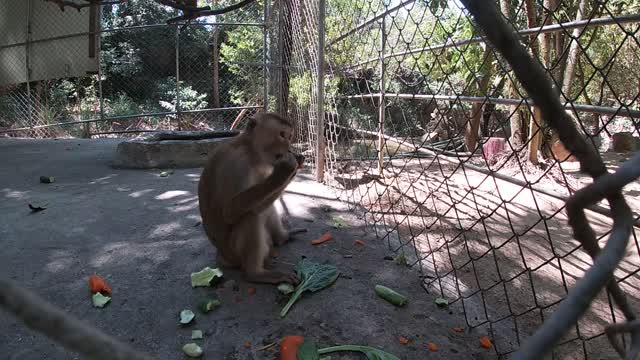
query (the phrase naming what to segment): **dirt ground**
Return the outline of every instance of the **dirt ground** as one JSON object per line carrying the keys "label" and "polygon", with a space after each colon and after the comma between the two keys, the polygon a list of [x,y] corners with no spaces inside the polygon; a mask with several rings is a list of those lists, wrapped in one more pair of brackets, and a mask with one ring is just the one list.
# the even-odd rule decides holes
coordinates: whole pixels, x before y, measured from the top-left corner
{"label": "dirt ground", "polygon": [[[394,160],[385,164],[385,177],[376,179],[362,173],[375,173],[376,164],[355,166],[337,178],[337,185],[344,188],[342,197],[361,204],[368,210],[366,220],[377,225],[380,237],[390,243],[392,248],[405,254],[414,267],[421,268],[425,278],[424,286],[436,294],[442,293],[454,306],[463,307],[467,324],[493,334],[497,352],[508,354],[518,349],[522,341],[536,330],[539,325],[554,312],[559,302],[591,266],[592,261],[573,238],[571,229],[568,225],[562,201],[502,180],[426,157]],[[610,302],[605,293],[601,292],[577,327],[564,337],[553,351],[556,359],[618,359],[603,333],[604,325],[625,318]],[[622,289],[627,293],[629,301],[636,310],[640,309],[640,229],[636,228],[627,248],[627,254],[615,274]],[[589,211],[587,215],[603,247],[612,224],[609,218]],[[640,209],[637,192],[640,182],[636,181],[625,188],[626,197],[637,218]],[[615,158],[609,162],[613,169],[620,159]],[[529,181],[541,182],[530,176]]]}
{"label": "dirt ground", "polygon": [[[303,256],[316,261],[329,261],[339,268],[341,276],[333,286],[314,294],[305,294],[284,320],[277,316],[284,303],[274,286],[248,284],[234,271],[225,271],[225,283],[216,289],[190,288],[190,273],[215,264],[215,250],[206,239],[199,222],[196,187],[201,169],[179,169],[167,177],[159,177],[160,170],[116,170],[109,167],[118,140],[29,140],[1,139],[0,144],[0,220],[0,237],[3,247],[0,257],[0,273],[34,291],[66,311],[131,344],[137,348],[157,355],[157,359],[182,359],[181,346],[189,342],[192,328],[204,330],[204,359],[277,359],[277,352],[257,349],[286,335],[302,335],[324,346],[343,344],[361,344],[379,347],[404,359],[495,359],[495,352],[479,348],[478,338],[486,334],[475,330],[457,334],[451,328],[465,325],[464,315],[459,307],[439,308],[434,303],[435,295],[426,292],[416,271],[389,261],[387,243],[366,232],[362,217],[347,208],[347,204],[334,200],[329,189],[316,183],[309,174],[301,174],[288,190],[280,204],[291,227],[307,227],[309,231],[281,249],[276,266],[289,269]],[[78,355],[67,351],[40,334],[30,331],[8,314],[0,311],[0,358],[5,359],[78,359]],[[92,307],[87,284],[88,277],[95,273],[105,277],[113,287],[113,300],[103,310]],[[377,297],[373,289],[375,284],[387,285],[409,296],[407,308],[398,309]],[[203,297],[218,297],[224,304],[212,313],[202,316],[195,307]],[[197,314],[195,324],[185,327],[178,325],[178,313],[183,309],[193,309]],[[330,229],[335,239],[316,248],[309,242]],[[336,215],[342,216],[349,226],[331,230],[330,225]],[[365,359],[362,355],[334,354],[331,359]],[[47,206],[45,211],[30,213],[28,203]],[[39,184],[39,176],[55,176],[54,184]],[[428,352],[426,342],[437,343],[439,352]],[[400,335],[411,340],[406,346],[398,342]],[[366,243],[362,248],[353,243],[360,238]],[[253,296],[248,293],[249,286],[258,289]]]}

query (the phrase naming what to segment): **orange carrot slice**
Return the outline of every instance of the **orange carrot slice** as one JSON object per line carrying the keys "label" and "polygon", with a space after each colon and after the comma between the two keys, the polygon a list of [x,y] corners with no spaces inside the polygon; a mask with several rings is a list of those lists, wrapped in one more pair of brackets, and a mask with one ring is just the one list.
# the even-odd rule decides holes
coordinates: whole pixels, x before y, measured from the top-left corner
{"label": "orange carrot slice", "polygon": [[438,351],[438,346],[434,343],[429,343],[428,342],[427,347],[430,351],[434,352]]}
{"label": "orange carrot slice", "polygon": [[280,343],[280,360],[297,360],[297,355],[298,347],[304,342],[304,338],[301,336],[285,336]]}
{"label": "orange carrot slice", "polygon": [[462,333],[464,332],[464,328],[460,327],[456,327],[452,328],[453,331],[458,333]]}
{"label": "orange carrot slice", "polygon": [[365,244],[366,243],[362,240],[358,240],[360,239],[356,240],[355,239],[355,244],[360,246],[364,246]]}
{"label": "orange carrot slice", "polygon": [[405,345],[409,343],[409,339],[405,338],[407,337],[400,336],[399,338],[399,342],[403,345]]}
{"label": "orange carrot slice", "polygon": [[244,347],[246,348],[250,348],[252,347],[252,343],[251,342],[247,340],[247,341],[244,342]]}
{"label": "orange carrot slice", "polygon": [[318,245],[328,241],[332,239],[333,237],[331,233],[329,232],[327,232],[317,239],[314,240],[310,243],[313,245]]}
{"label": "orange carrot slice", "polygon": [[99,292],[109,296],[111,296],[112,292],[112,290],[105,280],[99,276],[97,275],[91,275],[89,278],[89,284],[91,292],[92,293],[94,294]]}
{"label": "orange carrot slice", "polygon": [[488,336],[484,336],[480,338],[480,345],[484,348],[486,349],[490,349],[494,346],[493,345],[489,337]]}

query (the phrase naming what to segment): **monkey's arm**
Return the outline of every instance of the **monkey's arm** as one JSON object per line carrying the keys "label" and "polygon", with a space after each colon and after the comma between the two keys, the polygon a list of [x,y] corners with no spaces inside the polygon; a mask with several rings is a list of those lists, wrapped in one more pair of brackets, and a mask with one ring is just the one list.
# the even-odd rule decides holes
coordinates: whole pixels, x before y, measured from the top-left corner
{"label": "monkey's arm", "polygon": [[255,185],[247,189],[232,197],[230,201],[225,206],[223,210],[224,221],[229,224],[235,224],[246,214],[252,212],[257,213],[264,209],[271,204],[284,189],[296,172],[294,167],[285,164],[281,166],[276,166],[272,174],[262,182]]}

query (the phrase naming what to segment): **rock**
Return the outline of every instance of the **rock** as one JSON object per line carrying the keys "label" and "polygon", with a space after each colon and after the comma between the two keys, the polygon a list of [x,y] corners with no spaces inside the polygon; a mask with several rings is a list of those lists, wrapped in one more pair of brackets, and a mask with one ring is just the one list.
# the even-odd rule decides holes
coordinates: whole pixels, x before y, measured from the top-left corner
{"label": "rock", "polygon": [[620,132],[612,135],[612,150],[619,153],[623,153],[632,152],[636,150],[637,146],[636,140],[631,132]]}

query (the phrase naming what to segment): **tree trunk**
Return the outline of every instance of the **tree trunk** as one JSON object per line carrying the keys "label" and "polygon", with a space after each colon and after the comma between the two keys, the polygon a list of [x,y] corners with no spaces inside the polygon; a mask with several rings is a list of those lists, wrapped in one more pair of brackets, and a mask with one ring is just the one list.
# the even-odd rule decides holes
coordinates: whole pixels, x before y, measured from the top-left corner
{"label": "tree trunk", "polygon": [[[571,99],[571,89],[575,74],[575,69],[579,54],[580,47],[579,46],[579,39],[583,32],[583,28],[575,28],[572,33],[572,35],[570,47],[566,61],[563,78],[562,92],[567,99]],[[576,14],[575,21],[581,21],[587,12],[588,0],[580,0],[579,6]]]}
{"label": "tree trunk", "polygon": [[[471,111],[470,119],[466,126],[465,133],[465,144],[469,152],[473,152],[476,150],[479,140],[479,126],[483,113],[482,109],[483,105],[482,103],[473,103]],[[487,91],[491,76],[492,76],[492,60],[491,49],[487,46],[485,50],[480,70],[481,77],[478,81],[478,92],[479,96],[487,96]]]}
{"label": "tree trunk", "polygon": [[213,108],[220,108],[219,66],[220,57],[219,44],[220,29],[217,25],[211,36],[211,45],[212,63],[211,67],[212,73],[212,88],[210,100],[210,106]]}
{"label": "tree trunk", "polygon": [[[509,106],[509,114],[511,135],[509,141],[511,145],[514,149],[523,144],[522,124],[521,117],[517,106]],[[506,88],[507,92],[507,97],[514,98],[518,96],[516,86],[510,77],[507,80]],[[500,0],[500,6],[502,14],[509,20],[512,20],[509,0]]]}
{"label": "tree trunk", "polygon": [[299,7],[299,0],[280,0],[281,13],[279,31],[280,35],[279,37],[280,41],[279,45],[280,51],[280,89],[277,102],[277,112],[283,115],[287,115],[288,111],[289,87],[289,69],[291,61],[291,54],[293,45],[292,40],[293,29],[292,28],[292,18],[294,14],[297,14]]}
{"label": "tree trunk", "polygon": [[[536,164],[538,163],[538,152],[540,144],[540,140],[541,134],[540,127],[542,127],[542,117],[539,108],[534,106],[533,109],[533,116],[530,118],[528,130],[529,135],[528,150],[528,158],[531,163]],[[537,13],[532,0],[525,0],[525,4],[529,28],[533,28],[537,26]],[[530,45],[532,53],[535,57],[539,57],[538,45],[533,34],[530,38]]]}
{"label": "tree trunk", "polygon": [[[525,0],[525,6],[528,23],[528,28],[532,28],[536,27],[538,22],[537,19],[537,14],[535,6],[532,0]],[[529,35],[529,43],[531,50],[532,54],[536,57],[538,56],[538,45],[536,39],[536,34]]]}

